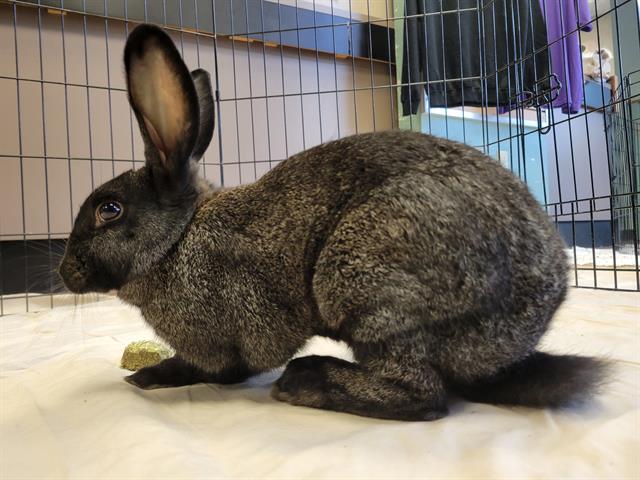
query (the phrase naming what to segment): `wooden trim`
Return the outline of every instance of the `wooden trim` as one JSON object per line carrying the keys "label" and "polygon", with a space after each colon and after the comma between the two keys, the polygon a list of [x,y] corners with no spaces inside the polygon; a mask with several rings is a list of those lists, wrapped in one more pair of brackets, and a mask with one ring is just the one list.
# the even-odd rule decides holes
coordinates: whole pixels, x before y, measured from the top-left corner
{"label": "wooden trim", "polygon": [[[150,22],[162,25],[167,30],[214,38],[228,38],[234,41],[258,42],[270,47],[276,46],[331,56],[340,59],[353,59],[395,64],[393,28],[380,25],[374,20],[368,22],[287,5],[262,0],[260,16],[252,9],[246,11],[246,2],[215,2],[215,32],[210,0],[193,0],[198,3],[199,20],[197,29],[191,12],[184,12],[182,28],[178,25],[168,11],[166,25],[154,18],[158,12],[150,11],[148,17]],[[144,22],[143,0],[129,0],[128,13],[126,20],[123,13],[117,9],[122,6],[117,2],[109,2],[107,15],[103,14],[103,2],[86,2],[86,11],[59,7],[57,0],[0,0],[0,3],[35,8],[46,8],[47,13],[59,15],[74,14],[95,18],[127,22],[135,24]],[[193,3],[187,2],[183,8],[193,8]],[[156,3],[147,3],[148,8]]]}

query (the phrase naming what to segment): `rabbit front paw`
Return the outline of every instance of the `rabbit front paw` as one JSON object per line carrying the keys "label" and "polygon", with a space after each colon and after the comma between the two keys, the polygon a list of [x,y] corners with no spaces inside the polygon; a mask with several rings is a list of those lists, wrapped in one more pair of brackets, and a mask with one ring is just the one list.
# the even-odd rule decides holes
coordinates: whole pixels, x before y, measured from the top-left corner
{"label": "rabbit front paw", "polygon": [[191,385],[204,382],[208,380],[207,375],[196,367],[189,364],[178,357],[174,356],[155,365],[148,367],[141,368],[133,374],[123,378],[126,382],[144,390]]}
{"label": "rabbit front paw", "polygon": [[131,375],[124,377],[125,382],[144,390],[149,390],[173,386],[168,384],[163,384],[161,378],[153,371],[154,367],[145,367]]}

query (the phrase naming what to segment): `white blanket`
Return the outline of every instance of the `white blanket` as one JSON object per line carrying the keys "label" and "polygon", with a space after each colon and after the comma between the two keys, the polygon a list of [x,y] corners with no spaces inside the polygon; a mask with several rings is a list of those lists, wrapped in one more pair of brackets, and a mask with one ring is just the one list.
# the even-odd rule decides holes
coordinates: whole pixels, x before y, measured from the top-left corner
{"label": "white blanket", "polygon": [[[579,410],[552,411],[502,407],[461,402],[451,405],[450,416],[432,423],[408,423],[378,420],[288,405],[271,399],[268,391],[277,371],[235,386],[202,385],[144,392],[121,381],[126,372],[118,367],[123,348],[131,341],[155,338],[136,312],[112,298],[78,307],[69,306],[35,314],[0,317],[1,332],[0,387],[0,479],[27,478],[155,478],[330,478],[394,479],[411,478],[640,478],[640,294],[573,289],[544,343],[547,350],[608,356],[616,362],[611,383],[601,397]],[[306,350],[349,356],[343,346],[315,338]]]}

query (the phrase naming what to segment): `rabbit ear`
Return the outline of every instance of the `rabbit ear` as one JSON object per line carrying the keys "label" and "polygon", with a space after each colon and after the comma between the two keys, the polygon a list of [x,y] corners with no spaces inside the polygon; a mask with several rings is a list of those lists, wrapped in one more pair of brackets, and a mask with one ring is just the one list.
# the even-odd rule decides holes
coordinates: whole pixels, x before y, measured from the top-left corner
{"label": "rabbit ear", "polygon": [[197,139],[192,154],[192,159],[197,160],[201,158],[211,141],[213,134],[215,122],[215,109],[209,73],[204,70],[198,69],[190,73],[191,74],[197,94],[199,106],[199,126]]}
{"label": "rabbit ear", "polygon": [[192,77],[169,36],[160,29],[151,25],[140,25],[130,35],[126,44],[124,57],[130,103],[136,115],[145,143],[145,156],[155,178],[166,184],[179,184],[182,188],[192,181],[190,159],[197,141],[200,127],[200,111],[197,92]]}

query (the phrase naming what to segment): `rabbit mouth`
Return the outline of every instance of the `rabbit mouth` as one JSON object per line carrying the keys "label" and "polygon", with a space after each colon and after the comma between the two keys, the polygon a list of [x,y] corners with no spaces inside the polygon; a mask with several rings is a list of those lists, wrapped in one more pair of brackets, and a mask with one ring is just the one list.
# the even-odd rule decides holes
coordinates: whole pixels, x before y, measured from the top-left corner
{"label": "rabbit mouth", "polygon": [[58,272],[68,290],[73,293],[80,294],[92,292],[105,293],[112,292],[118,288],[117,283],[103,268],[98,272],[93,268],[88,268],[86,260],[81,257],[68,253],[63,258],[58,268]]}
{"label": "rabbit mouth", "polygon": [[67,289],[74,293],[85,293],[89,291],[87,279],[86,275],[83,272],[83,262],[77,257],[67,254],[63,258],[58,269],[58,272],[64,283]]}

